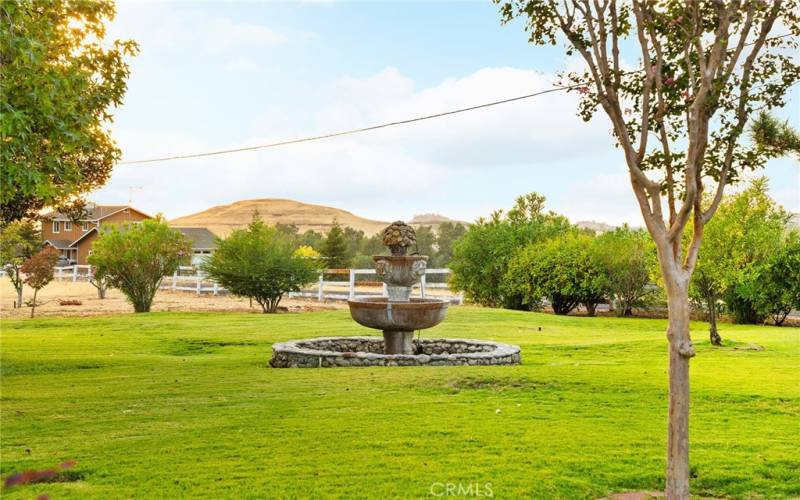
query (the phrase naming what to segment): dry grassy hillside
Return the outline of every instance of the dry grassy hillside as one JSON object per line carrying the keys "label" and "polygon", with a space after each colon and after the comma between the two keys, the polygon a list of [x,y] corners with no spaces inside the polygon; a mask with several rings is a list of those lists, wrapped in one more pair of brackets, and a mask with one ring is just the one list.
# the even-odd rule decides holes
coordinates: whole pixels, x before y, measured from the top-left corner
{"label": "dry grassy hillside", "polygon": [[[253,213],[256,209],[267,224],[295,224],[301,233],[309,229],[320,232],[328,232],[335,218],[342,226],[348,226],[362,231],[369,236],[381,231],[390,222],[367,219],[341,209],[283,199],[257,199],[255,200],[244,200],[225,205],[216,206],[200,212],[175,219],[169,222],[172,226],[192,227],[206,227],[217,235],[225,237],[232,230],[246,225],[252,218]],[[446,217],[434,214],[416,215],[409,223],[415,226],[428,225],[436,229],[443,222],[452,221]]]}
{"label": "dry grassy hillside", "polygon": [[343,226],[349,226],[363,231],[370,236],[389,224],[388,222],[372,220],[360,217],[344,210],[331,207],[303,203],[291,200],[279,199],[241,200],[227,205],[216,206],[200,212],[175,219],[169,222],[174,226],[195,226],[204,227],[221,236],[227,235],[231,230],[246,225],[252,218],[253,213],[257,210],[264,221],[269,224],[296,224],[301,232],[308,230],[326,232],[330,229],[334,218]]}

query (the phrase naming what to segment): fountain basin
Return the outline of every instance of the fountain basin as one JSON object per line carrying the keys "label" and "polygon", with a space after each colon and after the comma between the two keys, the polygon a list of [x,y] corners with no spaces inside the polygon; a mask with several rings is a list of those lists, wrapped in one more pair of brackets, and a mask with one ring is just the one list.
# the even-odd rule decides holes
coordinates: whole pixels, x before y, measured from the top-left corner
{"label": "fountain basin", "polygon": [[384,354],[384,339],[380,337],[358,336],[356,337],[326,337],[291,341],[273,344],[273,354],[269,363],[272,367],[279,368],[355,367],[360,366],[429,366],[470,365],[515,365],[521,362],[519,346],[490,341],[462,339],[422,339],[417,344],[419,354]]}
{"label": "fountain basin", "polygon": [[391,302],[385,297],[370,297],[366,298],[352,299],[348,301],[351,317],[358,323],[366,327],[389,331],[411,331],[433,327],[444,320],[448,306],[448,302],[443,300],[427,298],[411,298],[409,302]]}

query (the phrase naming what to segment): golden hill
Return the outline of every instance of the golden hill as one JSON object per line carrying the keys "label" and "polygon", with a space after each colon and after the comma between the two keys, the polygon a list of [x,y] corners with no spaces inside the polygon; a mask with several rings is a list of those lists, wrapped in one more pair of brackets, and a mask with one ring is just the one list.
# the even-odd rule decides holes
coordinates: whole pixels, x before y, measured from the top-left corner
{"label": "golden hill", "polygon": [[[269,224],[295,224],[301,233],[309,229],[326,233],[330,228],[335,218],[340,225],[362,230],[369,237],[387,226],[390,222],[367,219],[341,209],[283,199],[256,199],[239,201],[226,205],[219,205],[197,213],[177,218],[169,222],[173,226],[182,227],[206,227],[217,235],[224,237],[234,229],[245,226],[252,218],[253,213],[257,210],[264,221]],[[445,216],[427,216],[412,218],[411,225],[431,225],[436,229],[440,223],[449,220]]]}

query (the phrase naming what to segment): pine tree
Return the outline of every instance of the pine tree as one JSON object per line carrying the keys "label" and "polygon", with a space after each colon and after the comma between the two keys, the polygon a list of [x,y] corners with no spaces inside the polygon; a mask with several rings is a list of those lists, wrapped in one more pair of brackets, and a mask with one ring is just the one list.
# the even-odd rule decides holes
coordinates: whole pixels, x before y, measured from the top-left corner
{"label": "pine tree", "polygon": [[338,221],[334,219],[333,224],[325,240],[321,254],[325,257],[325,264],[327,268],[347,268],[350,264],[350,258],[347,239]]}

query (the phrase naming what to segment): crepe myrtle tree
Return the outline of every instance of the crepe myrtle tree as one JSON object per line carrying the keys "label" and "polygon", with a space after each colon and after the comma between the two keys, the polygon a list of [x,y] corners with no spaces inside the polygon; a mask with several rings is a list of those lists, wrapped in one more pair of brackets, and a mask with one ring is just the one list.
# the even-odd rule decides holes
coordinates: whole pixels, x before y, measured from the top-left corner
{"label": "crepe myrtle tree", "polygon": [[[585,70],[562,74],[564,83],[580,94],[579,114],[588,121],[599,107],[610,119],[614,140],[624,156],[632,189],[648,230],[655,243],[668,299],[669,407],[665,495],[668,499],[689,498],[689,360],[696,354],[689,333],[689,283],[699,255],[705,225],[712,218],[723,197],[725,186],[738,180],[744,171],[761,167],[771,153],[740,139],[750,117],[756,112],[784,106],[787,89],[798,80],[800,69],[792,57],[800,32],[797,0],[668,0],[660,2],[601,0],[497,0],[504,23],[522,17],[531,43],[550,46],[564,40],[567,55],[578,54],[585,64]],[[692,239],[686,248],[681,243],[688,224],[693,228]],[[707,190],[713,200],[707,206],[701,203]],[[775,25],[782,25],[780,36],[772,33]]]}
{"label": "crepe myrtle tree", "polygon": [[119,227],[112,225],[93,244],[89,263],[95,267],[94,280],[104,280],[110,286],[119,289],[133,305],[135,312],[149,312],[154,298],[164,276],[172,275],[180,265],[190,261],[191,243],[182,233],[169,227],[165,220],[160,216],[155,219],[151,219],[133,223],[125,223]]}
{"label": "crepe myrtle tree", "polygon": [[24,282],[34,290],[33,298],[30,303],[31,307],[30,317],[33,318],[35,312],[37,295],[39,290],[51,282],[54,276],[54,268],[58,262],[60,252],[49,245],[30,257],[22,264],[21,269],[25,276]]}
{"label": "crepe myrtle tree", "polygon": [[11,282],[16,294],[16,300],[13,308],[22,308],[24,277],[21,267],[24,261],[36,253],[41,247],[41,235],[34,221],[27,219],[0,224],[0,266]]}

